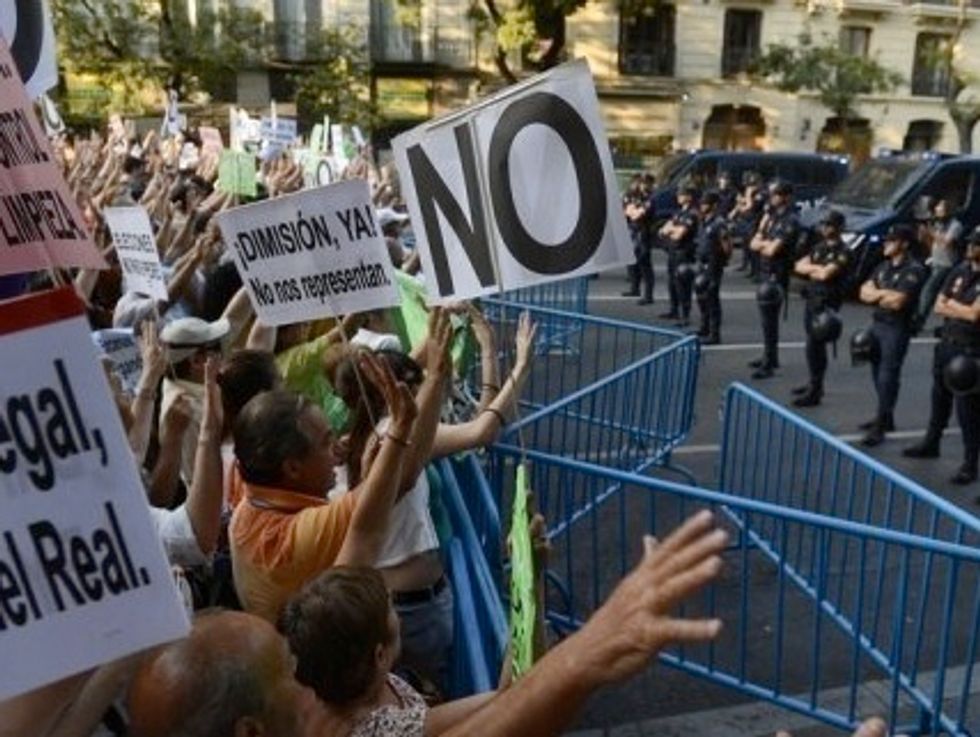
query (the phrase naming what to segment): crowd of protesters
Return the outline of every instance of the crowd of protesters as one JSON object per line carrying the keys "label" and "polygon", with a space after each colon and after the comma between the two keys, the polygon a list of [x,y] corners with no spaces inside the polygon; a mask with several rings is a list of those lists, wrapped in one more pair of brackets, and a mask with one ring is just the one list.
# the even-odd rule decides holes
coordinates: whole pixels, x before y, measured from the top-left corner
{"label": "crowd of protesters", "polygon": [[[412,345],[393,326],[395,314],[385,310],[275,328],[258,323],[213,216],[244,201],[216,188],[218,155],[203,152],[194,135],[164,139],[153,131],[139,140],[120,132],[58,140],[56,156],[110,269],[50,272],[3,279],[3,299],[70,283],[85,303],[92,331],[130,330],[140,356],[140,374],[128,388],[107,354],[104,367],[144,486],[155,527],[194,622],[191,636],[179,642],[100,667],[0,704],[0,736],[129,735],[143,737],[442,735],[556,735],[574,720],[576,705],[597,689],[638,672],[666,645],[712,640],[723,623],[678,616],[682,603],[717,577],[727,539],[707,512],[692,517],[663,541],[646,540],[644,557],[584,627],[555,646],[518,682],[504,674],[496,691],[453,702],[449,657],[455,640],[453,591],[444,567],[438,519],[438,488],[429,481],[434,460],[490,444],[513,415],[533,361],[536,328],[525,314],[516,328],[512,364],[501,372],[497,335],[474,303],[430,310],[425,337]],[[165,300],[130,289],[117,263],[103,211],[117,205],[141,205],[149,214],[168,284]],[[403,279],[424,280],[417,253],[401,235],[407,223],[391,172],[377,169],[366,149],[347,168],[346,176],[369,179],[389,253]],[[447,413],[449,390],[462,379],[449,349],[465,332],[479,352],[479,389],[467,412]],[[262,163],[258,199],[280,196],[303,188],[303,168],[286,154]],[[861,727],[867,737],[885,734],[880,721]],[[652,285],[652,274],[644,265],[637,278]]]}

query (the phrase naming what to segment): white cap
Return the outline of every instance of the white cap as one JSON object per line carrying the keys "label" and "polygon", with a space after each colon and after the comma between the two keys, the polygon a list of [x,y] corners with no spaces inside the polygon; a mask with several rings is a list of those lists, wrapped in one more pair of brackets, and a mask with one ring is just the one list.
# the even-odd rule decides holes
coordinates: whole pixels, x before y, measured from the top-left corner
{"label": "white cap", "polygon": [[210,323],[199,318],[193,317],[175,319],[163,327],[160,334],[160,339],[168,348],[169,357],[171,362],[179,362],[191,356],[201,347],[223,340],[230,331],[230,322],[224,317]]}
{"label": "white cap", "polygon": [[402,224],[406,222],[410,219],[408,214],[399,212],[389,207],[378,210],[378,218],[380,226],[383,229],[392,224]]}

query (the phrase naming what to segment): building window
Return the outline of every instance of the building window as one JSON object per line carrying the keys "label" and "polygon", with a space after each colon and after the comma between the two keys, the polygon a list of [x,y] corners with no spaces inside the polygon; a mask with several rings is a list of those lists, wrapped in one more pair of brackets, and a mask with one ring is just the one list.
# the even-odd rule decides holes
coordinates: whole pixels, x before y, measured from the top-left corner
{"label": "building window", "polygon": [[944,34],[928,33],[920,33],[917,38],[915,50],[912,78],[912,94],[920,96],[942,97],[946,95],[949,83],[948,69],[944,60],[946,46],[950,41],[950,37]]}
{"label": "building window", "polygon": [[649,13],[620,14],[619,69],[622,74],[662,76],[673,76],[675,72],[675,20],[676,14],[674,5],[658,3],[653,11]]}
{"label": "building window", "polygon": [[762,18],[762,12],[757,10],[729,9],[725,13],[724,34],[724,42],[722,56],[722,77],[728,77],[750,71],[751,67],[759,55]]}
{"label": "building window", "polygon": [[840,48],[843,53],[858,57],[866,58],[869,54],[871,29],[866,27],[849,26],[845,26],[840,29]]}

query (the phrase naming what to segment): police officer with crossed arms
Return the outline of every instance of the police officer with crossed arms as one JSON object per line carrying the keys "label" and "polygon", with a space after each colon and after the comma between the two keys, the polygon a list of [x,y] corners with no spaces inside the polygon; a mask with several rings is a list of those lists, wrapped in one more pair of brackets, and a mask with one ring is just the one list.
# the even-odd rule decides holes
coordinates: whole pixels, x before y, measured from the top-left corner
{"label": "police officer with crossed arms", "polygon": [[947,275],[935,304],[934,313],[945,318],[940,342],[935,346],[930,418],[925,437],[917,444],[904,450],[903,455],[913,458],[934,458],[939,456],[940,441],[951,414],[954,404],[961,429],[964,449],[963,463],[950,482],[962,486],[978,479],[978,456],[980,452],[980,371],[976,362],[980,356],[980,231],[974,231],[968,241],[965,260],[951,270]]}
{"label": "police officer with crossed arms", "polygon": [[884,260],[860,289],[861,301],[875,306],[870,335],[876,347],[871,356],[872,378],[878,398],[878,409],[875,417],[860,426],[868,432],[861,442],[867,447],[874,447],[881,443],[886,433],[894,430],[894,410],[899,392],[901,370],[914,329],[914,319],[918,297],[927,275],[925,267],[910,254],[915,241],[915,230],[909,225],[896,225],[889,230],[884,243]]}
{"label": "police officer with crossed arms", "polygon": [[792,390],[797,395],[792,404],[798,407],[818,406],[823,396],[824,378],[828,364],[827,345],[840,337],[841,323],[838,313],[843,300],[843,283],[849,259],[849,252],[841,237],[845,223],[845,217],[838,211],[829,211],[819,226],[820,237],[809,254],[797,261],[794,269],[797,274],[806,278],[809,282],[803,290],[805,301],[804,325],[806,334],[806,357],[809,373],[809,382]]}
{"label": "police officer with crossed arms", "polygon": [[764,343],[764,352],[762,357],[753,361],[749,365],[757,370],[751,376],[755,379],[771,378],[775,369],[779,367],[778,350],[780,308],[787,296],[790,273],[799,232],[799,223],[792,204],[792,187],[788,182],[777,180],[770,185],[770,210],[763,218],[749,248],[759,256],[760,274],[763,280],[757,293]]}
{"label": "police officer with crossed arms", "polygon": [[699,220],[696,208],[698,192],[693,186],[687,185],[678,190],[677,200],[680,208],[662,227],[659,232],[660,237],[664,239],[668,258],[668,280],[670,307],[669,312],[659,315],[663,319],[679,320],[682,325],[687,325],[690,313],[692,297],[694,242],[699,226]]}
{"label": "police officer with crossed arms", "polygon": [[732,241],[730,236],[728,222],[721,210],[721,197],[719,192],[712,190],[704,194],[700,203],[701,227],[696,237],[696,257],[698,264],[698,271],[693,285],[701,317],[701,324],[697,334],[702,340],[702,344],[711,345],[720,343],[720,327],[722,316],[720,293],[721,280],[732,249]]}

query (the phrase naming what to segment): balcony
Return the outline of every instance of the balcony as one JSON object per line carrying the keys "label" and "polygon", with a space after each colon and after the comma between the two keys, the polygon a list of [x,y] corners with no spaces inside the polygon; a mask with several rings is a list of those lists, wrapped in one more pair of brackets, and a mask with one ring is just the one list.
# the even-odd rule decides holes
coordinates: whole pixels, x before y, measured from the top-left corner
{"label": "balcony", "polygon": [[[934,20],[941,20],[954,21],[958,19],[963,9],[959,0],[906,0],[905,4],[910,8],[911,14],[921,22],[926,22]],[[965,9],[967,18],[972,20],[980,16],[980,0],[965,0]]]}
{"label": "balcony", "polygon": [[902,0],[833,0],[832,4],[838,12],[842,13],[869,14],[879,15],[895,11],[903,6]]}

